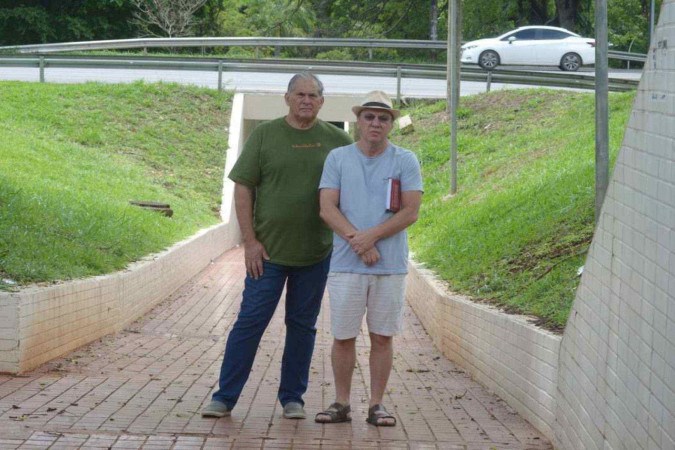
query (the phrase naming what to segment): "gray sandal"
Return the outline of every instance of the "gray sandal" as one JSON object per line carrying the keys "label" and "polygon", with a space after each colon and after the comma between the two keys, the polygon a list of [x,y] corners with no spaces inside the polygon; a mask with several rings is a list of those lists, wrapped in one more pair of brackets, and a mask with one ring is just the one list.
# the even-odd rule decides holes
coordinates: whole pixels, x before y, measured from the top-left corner
{"label": "gray sandal", "polygon": [[[396,418],[389,413],[387,411],[382,404],[377,404],[369,408],[368,415],[366,421],[370,424],[377,426],[396,426]],[[388,419],[393,419],[393,422],[380,422]]]}
{"label": "gray sandal", "polygon": [[[324,411],[317,413],[315,418],[315,422],[320,423],[338,423],[347,422],[351,421],[351,410],[350,405],[343,405],[339,403],[335,402],[329,406],[329,408]],[[320,416],[325,416],[330,420],[320,420]]]}

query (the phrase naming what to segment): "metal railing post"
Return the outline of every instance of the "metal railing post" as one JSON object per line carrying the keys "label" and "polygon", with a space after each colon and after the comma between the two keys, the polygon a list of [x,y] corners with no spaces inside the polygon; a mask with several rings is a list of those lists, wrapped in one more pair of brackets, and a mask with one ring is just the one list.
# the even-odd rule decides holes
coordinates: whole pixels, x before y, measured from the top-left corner
{"label": "metal railing post", "polygon": [[609,116],[608,103],[608,64],[607,60],[608,42],[608,29],[607,0],[595,0],[596,55],[595,76],[595,194],[595,224],[599,221],[602,206],[607,189],[609,180],[609,129],[608,120]]}
{"label": "metal railing post", "polygon": [[397,66],[396,75],[397,73],[397,103],[400,107],[401,103],[401,91],[402,75],[402,71],[401,66]]}
{"label": "metal railing post", "polygon": [[490,92],[491,88],[492,76],[492,72],[491,70],[487,72],[486,92]]}
{"label": "metal railing post", "polygon": [[[633,44],[635,40],[635,38],[633,38],[630,43],[628,48],[628,52],[631,52],[631,49]],[[627,70],[630,70],[630,64],[631,62],[629,58],[627,61]]]}
{"label": "metal railing post", "polygon": [[45,67],[45,57],[40,55],[39,60],[39,79],[41,83],[45,83],[45,73],[44,75]]}
{"label": "metal railing post", "polygon": [[223,62],[221,61],[219,61],[218,68],[218,91],[222,91],[223,87],[222,86],[222,80]]}

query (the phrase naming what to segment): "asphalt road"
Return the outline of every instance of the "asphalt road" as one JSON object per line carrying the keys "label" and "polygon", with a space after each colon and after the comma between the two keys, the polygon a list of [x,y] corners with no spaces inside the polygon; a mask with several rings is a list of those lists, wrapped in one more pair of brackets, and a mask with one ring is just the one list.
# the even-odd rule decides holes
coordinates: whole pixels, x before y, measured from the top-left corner
{"label": "asphalt road", "polygon": [[[151,82],[161,81],[195,85],[217,89],[218,76],[216,72],[163,70],[123,69],[46,68],[44,81],[56,83],[80,83],[93,81],[107,83],[128,83],[140,80]],[[241,92],[284,92],[290,75],[286,73],[252,72],[223,72],[223,83],[226,89]],[[395,78],[335,75],[319,75],[326,87],[326,94],[363,94],[375,88],[383,90],[394,96],[397,90]],[[446,80],[438,80],[403,78],[401,92],[403,97],[424,98],[446,98]],[[28,68],[0,67],[0,80],[39,81],[38,69]],[[462,95],[471,95],[486,91],[486,83],[463,81],[460,88]],[[639,79],[642,71],[620,71],[610,71],[610,77],[615,77]],[[524,85],[492,83],[492,89],[517,88],[533,87]],[[583,71],[592,74],[592,68]]]}

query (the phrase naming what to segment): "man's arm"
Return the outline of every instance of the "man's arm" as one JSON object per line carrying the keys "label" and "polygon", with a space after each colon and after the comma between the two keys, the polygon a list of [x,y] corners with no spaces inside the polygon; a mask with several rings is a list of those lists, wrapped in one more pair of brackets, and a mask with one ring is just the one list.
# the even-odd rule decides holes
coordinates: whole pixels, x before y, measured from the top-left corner
{"label": "man's arm", "polygon": [[351,237],[357,230],[346,218],[339,209],[340,193],[339,189],[332,189],[324,188],[320,190],[320,217],[333,231],[345,240],[349,241]]}
{"label": "man's arm", "polygon": [[[329,227],[337,234],[344,239],[349,242],[357,232],[357,230],[342,213],[339,209],[340,191],[336,189],[331,189],[325,188],[320,190],[320,216]],[[375,264],[380,258],[379,251],[373,246],[370,250],[359,255],[365,264],[369,266]]]}
{"label": "man's arm", "polygon": [[417,220],[422,195],[422,191],[403,191],[401,197],[401,209],[383,223],[365,230],[356,231],[349,241],[352,248],[357,254],[361,255],[373,248],[376,242],[393,235],[403,230],[412,224]]}
{"label": "man's arm", "polygon": [[235,183],[234,197],[236,213],[244,244],[245,254],[245,263],[247,272],[252,278],[257,279],[263,274],[263,259],[269,260],[269,256],[266,251],[263,245],[257,240],[253,226],[253,216],[254,194],[253,190],[247,186],[239,183]]}

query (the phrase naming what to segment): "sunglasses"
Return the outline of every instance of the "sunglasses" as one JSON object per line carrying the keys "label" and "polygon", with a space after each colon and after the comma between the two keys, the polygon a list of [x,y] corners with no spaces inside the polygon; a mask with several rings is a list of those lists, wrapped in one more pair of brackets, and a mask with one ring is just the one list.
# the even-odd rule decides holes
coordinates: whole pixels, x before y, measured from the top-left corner
{"label": "sunglasses", "polygon": [[365,121],[370,122],[374,121],[376,117],[378,119],[380,123],[388,123],[392,120],[391,116],[387,114],[377,115],[370,113],[366,113],[362,115],[362,116]]}

